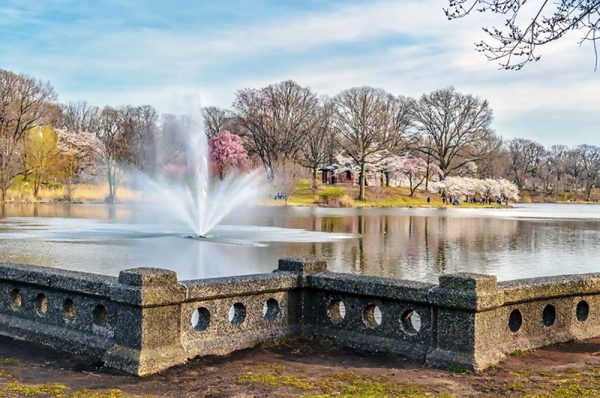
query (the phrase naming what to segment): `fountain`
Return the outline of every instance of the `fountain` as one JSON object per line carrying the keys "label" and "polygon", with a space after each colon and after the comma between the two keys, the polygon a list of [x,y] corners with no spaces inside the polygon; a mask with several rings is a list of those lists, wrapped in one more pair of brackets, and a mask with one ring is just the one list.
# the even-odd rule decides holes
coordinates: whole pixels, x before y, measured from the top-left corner
{"label": "fountain", "polygon": [[178,178],[164,174],[169,164],[164,166],[162,175],[152,177],[146,174],[136,175],[135,178],[143,190],[147,192],[159,208],[154,208],[153,212],[161,212],[170,216],[187,227],[188,231],[182,237],[196,239],[207,238],[210,231],[214,229],[232,210],[241,206],[253,203],[262,198],[266,197],[268,186],[260,169],[256,169],[248,173],[232,172],[227,174],[220,180],[211,177],[208,141],[199,117],[195,117],[190,124],[190,128],[185,137],[186,145],[183,178]]}
{"label": "fountain", "polygon": [[[132,205],[120,204],[115,207],[103,208],[109,215],[104,217],[95,205],[76,205],[72,208],[94,208],[94,215],[72,216],[62,213],[44,217],[7,217],[0,222],[0,245],[4,244],[4,259],[78,271],[88,271],[108,275],[117,275],[121,270],[135,266],[160,266],[176,271],[181,279],[192,279],[246,274],[264,271],[270,266],[268,245],[282,246],[287,243],[325,243],[350,238],[353,234],[310,231],[304,225],[294,226],[277,223],[277,209],[256,208],[257,202],[268,197],[269,185],[263,170],[259,169],[247,172],[229,172],[220,179],[211,175],[208,141],[197,116],[182,137],[176,136],[166,137],[186,144],[177,146],[177,156],[158,155],[160,168],[154,173],[134,172],[127,180],[135,183],[135,189],[141,193],[141,200]],[[28,249],[24,253],[19,247],[26,241]],[[158,142],[157,150],[169,144]]]}

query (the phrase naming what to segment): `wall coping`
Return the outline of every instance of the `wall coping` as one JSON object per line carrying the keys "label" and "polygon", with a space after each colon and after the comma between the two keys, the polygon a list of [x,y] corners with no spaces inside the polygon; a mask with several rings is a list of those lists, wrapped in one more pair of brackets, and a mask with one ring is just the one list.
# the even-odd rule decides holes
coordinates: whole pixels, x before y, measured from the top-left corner
{"label": "wall coping", "polygon": [[186,300],[212,299],[238,295],[260,294],[269,292],[294,289],[299,287],[299,275],[293,272],[276,272],[265,274],[255,274],[227,277],[209,278],[205,279],[180,281],[180,283],[187,288]]}
{"label": "wall coping", "polygon": [[532,278],[521,279],[499,282],[498,286],[504,293],[504,300],[505,304],[512,304],[543,299],[557,298],[568,296],[595,294],[600,292],[600,273],[589,273],[585,274],[579,274]]}
{"label": "wall coping", "polygon": [[[50,345],[62,350],[76,350],[102,357],[107,365],[138,375],[150,374],[183,362],[196,355],[223,355],[267,341],[292,335],[323,338],[361,349],[404,354],[440,366],[452,364],[480,369],[495,363],[516,348],[534,348],[570,339],[600,336],[600,273],[555,276],[498,282],[495,276],[469,273],[440,275],[438,284],[390,278],[328,272],[324,261],[316,259],[289,258],[280,260],[278,269],[271,273],[179,281],[175,272],[157,268],[135,268],[121,271],[118,278],[95,274],[31,265],[0,263],[0,281],[3,286],[0,308],[0,334]],[[415,312],[421,320],[418,327],[412,323]],[[213,302],[194,306],[204,300]],[[380,321],[375,315],[379,307]]]}
{"label": "wall coping", "polygon": [[342,273],[321,272],[310,275],[307,278],[306,287],[314,289],[344,293],[402,300],[418,303],[427,303],[428,293],[436,285],[434,284],[416,281],[370,276]]}
{"label": "wall coping", "polygon": [[[497,296],[493,301],[496,305],[509,304],[568,296],[600,293],[600,273],[577,274],[519,279],[499,282],[490,284],[491,278],[484,275],[463,273],[440,276],[440,284],[436,284],[409,280],[324,271],[306,272],[297,268],[291,271],[281,270],[277,272],[181,281],[177,282],[175,272],[152,268],[139,268],[122,271],[119,277],[26,264],[0,263],[0,280],[11,281],[101,297],[109,297],[118,302],[140,305],[157,305],[173,303],[173,299],[162,300],[158,297],[149,297],[140,292],[164,292],[174,285],[185,288],[185,300],[211,299],[242,294],[256,294],[291,289],[300,288],[303,280],[306,288],[383,298],[388,298],[423,303],[443,304],[444,296],[450,293],[471,299],[477,296],[496,295],[503,296],[500,302]],[[480,310],[486,307],[473,304],[464,305],[466,309]],[[294,257],[295,263],[301,259]],[[486,287],[481,291],[479,285]],[[177,293],[176,301],[181,299]]]}

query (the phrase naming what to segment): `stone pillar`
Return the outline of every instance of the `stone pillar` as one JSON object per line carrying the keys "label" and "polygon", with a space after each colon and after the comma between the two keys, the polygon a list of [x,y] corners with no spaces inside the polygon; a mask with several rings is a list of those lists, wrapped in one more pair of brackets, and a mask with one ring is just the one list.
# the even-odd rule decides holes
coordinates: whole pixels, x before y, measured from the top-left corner
{"label": "stone pillar", "polygon": [[278,271],[283,271],[296,272],[303,276],[318,272],[327,272],[327,260],[321,259],[314,257],[287,257],[279,260]]}
{"label": "stone pillar", "polygon": [[454,366],[472,370],[480,370],[498,362],[504,356],[498,346],[500,326],[496,309],[504,303],[503,292],[498,288],[495,276],[465,273],[460,273],[440,276],[438,285],[429,292],[429,300],[434,306],[434,343],[426,358],[426,362],[432,365],[441,367]]}
{"label": "stone pillar", "polygon": [[313,295],[311,290],[308,288],[307,279],[311,274],[322,272],[327,272],[327,261],[313,257],[287,257],[279,260],[278,268],[276,272],[292,272],[298,274],[298,288],[294,293],[290,292],[289,306],[288,311],[290,315],[290,325],[294,325],[292,330],[296,333],[305,337],[311,337],[313,333],[310,329],[311,319],[311,311],[313,311],[312,299]]}
{"label": "stone pillar", "polygon": [[181,344],[181,304],[186,298],[186,288],[177,282],[176,272],[154,268],[136,268],[120,272],[118,280],[121,296],[113,299],[119,303],[119,308],[114,318],[115,344],[104,356],[105,365],[133,374],[142,376],[157,372],[172,366],[186,362],[187,356]]}

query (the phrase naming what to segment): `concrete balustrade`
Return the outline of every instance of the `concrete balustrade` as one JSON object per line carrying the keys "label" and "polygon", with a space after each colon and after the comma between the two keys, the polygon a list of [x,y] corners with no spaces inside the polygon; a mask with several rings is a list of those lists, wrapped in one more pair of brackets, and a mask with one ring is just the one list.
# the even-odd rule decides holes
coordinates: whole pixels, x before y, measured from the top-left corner
{"label": "concrete balustrade", "polygon": [[101,360],[108,366],[138,375],[154,373],[197,356],[220,355],[290,336],[322,339],[359,350],[398,354],[435,366],[455,366],[479,370],[496,363],[515,350],[536,348],[555,343],[600,336],[600,274],[575,275],[530,279],[497,283],[495,277],[475,274],[454,274],[441,276],[437,284],[327,272],[325,261],[305,258],[282,259],[275,273],[179,282],[174,272],[155,268],[139,268],[122,271],[118,278],[26,265],[0,264],[0,334],[52,346],[59,350],[88,354]]}

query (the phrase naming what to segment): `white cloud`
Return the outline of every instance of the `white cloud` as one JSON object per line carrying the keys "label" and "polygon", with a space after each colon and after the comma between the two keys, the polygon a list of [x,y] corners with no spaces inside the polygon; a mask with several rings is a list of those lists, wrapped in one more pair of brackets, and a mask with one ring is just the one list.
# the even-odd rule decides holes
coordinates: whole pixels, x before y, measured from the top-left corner
{"label": "white cloud", "polygon": [[[174,112],[185,108],[185,97],[200,97],[205,104],[230,105],[236,89],[254,87],[291,78],[324,94],[333,95],[345,88],[367,84],[381,87],[397,94],[416,96],[437,88],[450,86],[488,98],[495,110],[499,130],[504,126],[514,126],[519,122],[531,129],[544,122],[541,110],[557,112],[564,116],[563,125],[579,126],[572,136],[589,137],[580,122],[568,119],[585,117],[599,125],[600,81],[598,73],[594,73],[591,50],[576,47],[577,35],[570,35],[543,50],[543,61],[529,65],[521,72],[502,71],[474,50],[473,43],[482,37],[481,26],[499,21],[484,14],[448,23],[442,12],[444,1],[433,0],[384,1],[345,5],[318,12],[305,12],[268,21],[249,21],[245,24],[204,26],[204,21],[198,21],[199,28],[183,30],[176,26],[156,28],[115,24],[98,18],[84,18],[66,26],[47,21],[38,40],[55,44],[50,48],[40,48],[32,63],[33,41],[20,48],[5,45],[0,37],[0,51],[6,52],[6,67],[22,70],[54,81],[63,100],[85,99],[94,103],[150,103],[165,111]],[[40,24],[40,14],[28,16]],[[19,11],[0,8],[0,13]]]}

